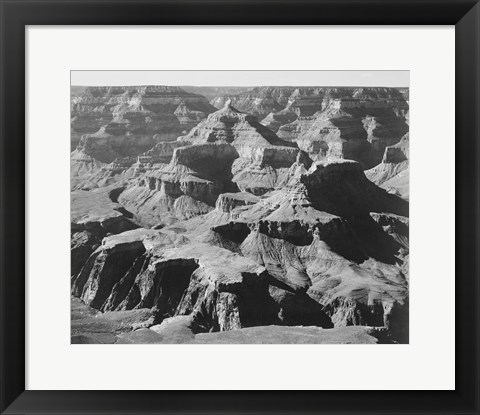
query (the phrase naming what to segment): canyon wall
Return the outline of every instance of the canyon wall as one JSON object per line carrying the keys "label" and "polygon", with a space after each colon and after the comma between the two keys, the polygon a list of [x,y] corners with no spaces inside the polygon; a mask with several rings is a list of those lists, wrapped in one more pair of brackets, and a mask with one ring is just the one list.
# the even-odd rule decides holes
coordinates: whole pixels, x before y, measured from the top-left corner
{"label": "canyon wall", "polygon": [[[332,333],[324,336],[313,330],[319,343],[336,336],[331,342],[408,343],[409,284],[408,207],[408,89],[382,88],[262,87],[246,89],[206,88],[211,104],[192,87],[114,87],[78,89],[72,99],[72,140],[78,132],[82,136],[71,156],[72,175],[71,214],[71,292],[79,318],[72,329],[72,342],[207,342],[238,338],[243,343],[251,332],[278,340],[281,332],[291,339],[287,326],[304,326],[299,335],[303,340],[313,325]],[[365,326],[361,331],[346,329],[352,326]],[[224,337],[215,334],[224,332],[239,333]],[[100,333],[90,329],[101,323]]]}

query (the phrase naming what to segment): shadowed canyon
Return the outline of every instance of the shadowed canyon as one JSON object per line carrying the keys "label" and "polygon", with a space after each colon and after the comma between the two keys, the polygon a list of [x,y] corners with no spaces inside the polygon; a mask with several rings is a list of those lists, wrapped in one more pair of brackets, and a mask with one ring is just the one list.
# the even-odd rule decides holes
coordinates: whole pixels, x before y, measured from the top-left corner
{"label": "shadowed canyon", "polygon": [[97,343],[305,343],[352,344],[409,343],[409,88],[361,87],[206,87],[166,86],[77,87],[71,89],[71,343]]}

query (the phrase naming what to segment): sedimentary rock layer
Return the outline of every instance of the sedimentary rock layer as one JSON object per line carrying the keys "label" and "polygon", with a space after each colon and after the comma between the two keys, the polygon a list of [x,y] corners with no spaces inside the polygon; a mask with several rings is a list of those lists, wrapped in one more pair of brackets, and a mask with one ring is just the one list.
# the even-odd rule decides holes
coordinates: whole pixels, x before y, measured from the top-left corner
{"label": "sedimentary rock layer", "polygon": [[211,99],[215,110],[205,98],[177,87],[131,87],[125,88],[90,88],[74,93],[71,109],[92,120],[83,120],[96,131],[85,132],[71,158],[72,182],[71,247],[72,259],[71,280],[73,303],[72,343],[150,343],[271,342],[354,343],[408,343],[409,284],[408,201],[408,90],[391,88],[359,88],[271,87],[211,90],[222,95]]}

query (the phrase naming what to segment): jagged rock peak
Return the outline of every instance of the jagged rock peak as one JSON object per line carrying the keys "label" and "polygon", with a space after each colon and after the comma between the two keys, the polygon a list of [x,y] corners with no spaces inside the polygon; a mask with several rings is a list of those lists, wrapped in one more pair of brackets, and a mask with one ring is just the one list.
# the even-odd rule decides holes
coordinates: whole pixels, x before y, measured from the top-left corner
{"label": "jagged rock peak", "polygon": [[229,98],[225,103],[223,107],[217,111],[213,112],[208,118],[208,120],[213,121],[223,121],[238,122],[247,120],[254,121],[258,121],[256,117],[250,114],[244,113],[235,108],[232,104],[232,102]]}
{"label": "jagged rock peak", "polygon": [[201,122],[186,135],[178,138],[179,141],[186,141],[192,144],[198,144],[212,142],[221,142],[232,143],[235,145],[246,145],[260,147],[278,146],[297,147],[293,144],[282,140],[272,131],[260,123],[256,117],[250,114],[241,112],[232,106],[230,101],[228,100],[223,107],[219,110],[210,114],[207,118]]}

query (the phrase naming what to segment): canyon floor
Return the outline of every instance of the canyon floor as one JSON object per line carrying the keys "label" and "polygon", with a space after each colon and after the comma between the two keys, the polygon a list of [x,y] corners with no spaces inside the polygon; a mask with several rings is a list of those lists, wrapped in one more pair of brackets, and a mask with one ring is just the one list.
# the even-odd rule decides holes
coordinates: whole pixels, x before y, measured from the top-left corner
{"label": "canyon floor", "polygon": [[132,86],[128,87],[72,87],[71,111],[71,342],[77,344],[188,343],[200,344],[251,343],[297,343],[351,344],[408,343],[409,321],[409,132],[408,88],[251,87],[221,87]]}

